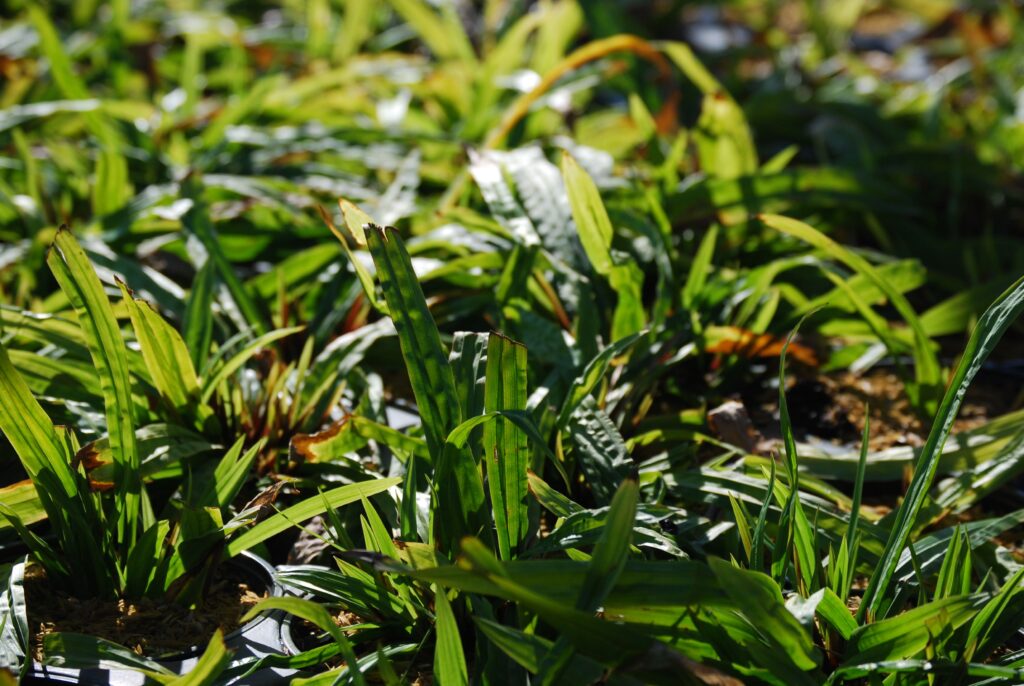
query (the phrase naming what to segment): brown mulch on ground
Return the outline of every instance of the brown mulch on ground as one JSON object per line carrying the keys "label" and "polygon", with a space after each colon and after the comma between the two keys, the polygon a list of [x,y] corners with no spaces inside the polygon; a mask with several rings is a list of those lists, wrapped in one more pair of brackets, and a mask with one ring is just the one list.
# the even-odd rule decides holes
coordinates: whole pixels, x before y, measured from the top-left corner
{"label": "brown mulch on ground", "polygon": [[[870,419],[869,449],[875,451],[897,446],[918,446],[923,445],[931,424],[923,422],[910,405],[902,379],[892,370],[877,369],[859,376],[849,372],[796,379],[787,388],[787,402],[797,438],[803,440],[811,436],[841,445],[859,446],[865,418],[865,406]],[[953,428],[954,433],[970,430],[1014,409],[1017,391],[1017,385],[982,375],[972,384]],[[759,450],[770,447],[780,435],[777,400],[773,391],[752,408],[751,414],[755,427],[767,441],[761,441]]]}
{"label": "brown mulch on ground", "polygon": [[241,617],[265,596],[258,594],[244,582],[228,573],[214,581],[204,603],[194,610],[160,600],[144,599],[138,601],[81,599],[54,592],[48,585],[45,572],[38,564],[26,567],[25,587],[33,656],[37,661],[43,658],[43,639],[48,634],[58,632],[74,632],[100,637],[125,646],[141,655],[156,657],[182,653],[196,646],[204,646],[218,627],[226,634],[237,628]]}
{"label": "brown mulch on ground", "polygon": [[[324,643],[324,631],[311,622],[304,620],[292,622],[292,638],[298,648],[304,651],[314,648]],[[361,619],[353,613],[344,610],[340,610],[331,614],[336,626],[344,629],[350,626],[361,623]],[[334,663],[324,663],[331,667],[339,666],[344,663],[339,657]],[[352,632],[348,632],[350,636]]]}

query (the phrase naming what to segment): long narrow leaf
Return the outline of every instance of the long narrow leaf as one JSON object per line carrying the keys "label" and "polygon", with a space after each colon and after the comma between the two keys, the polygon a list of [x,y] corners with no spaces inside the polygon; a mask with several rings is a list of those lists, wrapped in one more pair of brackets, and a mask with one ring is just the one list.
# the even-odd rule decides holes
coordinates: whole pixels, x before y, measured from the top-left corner
{"label": "long narrow leaf", "polygon": [[925,444],[915,465],[914,475],[905,497],[899,508],[883,553],[866,589],[858,617],[875,616],[885,600],[901,555],[917,523],[917,519],[935,475],[944,444],[949,435],[969,385],[1004,333],[1024,309],[1024,277],[1001,295],[984,313],[972,333],[947,389]]}
{"label": "long narrow leaf", "polygon": [[400,345],[423,424],[429,450],[435,460],[439,459],[446,435],[461,422],[461,413],[453,375],[442,346],[437,328],[430,313],[407,252],[396,230],[372,225],[367,228],[367,239],[388,306],[398,332]]}
{"label": "long narrow leaf", "polygon": [[329,508],[337,508],[383,491],[400,483],[401,478],[385,478],[345,485],[309,498],[278,513],[271,516],[229,541],[226,552],[232,556],[264,541],[296,523],[323,513]]}
{"label": "long narrow leaf", "polygon": [[457,624],[444,588],[435,585],[436,629],[437,637],[434,661],[434,671],[441,684],[463,686],[469,683],[468,672],[465,656]]}
{"label": "long narrow leaf", "polygon": [[[526,434],[511,422],[492,421],[485,424],[483,430],[484,454],[501,559],[507,560],[512,558],[525,538],[529,529],[527,471],[530,465],[530,454]],[[526,355],[526,347],[497,334],[490,334],[488,344],[484,410],[490,412],[525,410],[528,397]]]}
{"label": "long narrow leaf", "polygon": [[96,273],[82,249],[69,231],[61,229],[46,260],[57,281],[74,308],[83,331],[103,392],[108,434],[115,465],[115,487],[117,494],[118,538],[124,552],[131,547],[140,531],[138,527],[150,525],[144,519],[142,481],[139,473],[140,459],[135,438],[135,418],[126,348],[110,304]]}

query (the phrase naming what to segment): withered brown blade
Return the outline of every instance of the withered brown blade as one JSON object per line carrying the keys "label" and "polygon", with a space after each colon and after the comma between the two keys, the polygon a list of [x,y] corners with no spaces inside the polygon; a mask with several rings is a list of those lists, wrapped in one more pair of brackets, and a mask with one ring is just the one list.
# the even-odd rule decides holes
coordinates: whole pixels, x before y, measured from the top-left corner
{"label": "withered brown blade", "polygon": [[274,513],[274,510],[272,506],[276,500],[281,490],[286,484],[283,480],[273,484],[265,489],[257,495],[244,506],[243,510],[258,508],[256,519],[257,523]]}

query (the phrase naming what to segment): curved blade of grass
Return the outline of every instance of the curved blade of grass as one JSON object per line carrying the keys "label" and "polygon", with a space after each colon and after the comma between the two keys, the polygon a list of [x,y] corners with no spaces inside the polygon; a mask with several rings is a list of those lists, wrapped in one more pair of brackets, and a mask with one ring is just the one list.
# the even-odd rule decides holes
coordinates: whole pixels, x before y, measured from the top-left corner
{"label": "curved blade of grass", "polygon": [[1024,566],[1006,582],[998,594],[990,600],[973,619],[965,640],[964,659],[971,660],[976,658],[985,659],[1005,640],[1019,630],[1019,613],[1014,611],[1019,608],[1020,596],[1024,589]]}
{"label": "curved blade of grass", "polygon": [[804,511],[802,502],[799,497],[799,474],[797,450],[785,392],[785,369],[787,352],[800,324],[790,333],[781,351],[779,371],[779,407],[781,428],[786,456],[786,462],[790,493],[790,499],[785,508],[791,515],[792,538],[798,574],[797,584],[800,591],[806,596],[815,590],[820,571],[820,562],[815,550],[814,533]]}
{"label": "curved blade of grass", "polygon": [[139,472],[140,460],[135,437],[135,419],[126,347],[109,301],[96,273],[84,252],[70,232],[62,229],[57,234],[46,261],[62,290],[68,298],[78,316],[103,393],[109,440],[115,463],[115,489],[117,494],[118,540],[124,553],[132,546],[141,528],[147,528],[152,522],[145,521],[142,494],[142,480]]}
{"label": "curved blade of grass", "polygon": [[305,326],[299,326],[273,330],[258,337],[249,342],[245,347],[222,364],[212,376],[203,380],[201,399],[203,403],[207,402],[219,386],[246,363],[249,359],[268,344],[304,330]]}
{"label": "curved blade of grass", "polygon": [[[0,428],[11,444],[23,467],[34,483],[45,488],[38,494],[49,511],[49,506],[64,499],[72,499],[78,496],[77,481],[61,439],[43,409],[32,395],[30,389],[11,363],[6,348],[0,342],[0,397],[4,398],[0,405]],[[39,483],[45,474],[50,474],[46,481]]]}
{"label": "curved blade of grass", "polygon": [[213,321],[212,312],[216,274],[212,261],[208,260],[194,275],[191,290],[187,296],[183,321],[183,331],[185,344],[193,364],[193,369],[201,374],[205,372],[204,367],[212,338]]}
{"label": "curved blade of grass", "polygon": [[[633,479],[627,479],[620,486],[613,497],[609,512],[590,560],[576,603],[576,608],[585,612],[595,612],[604,602],[608,594],[617,583],[629,555],[639,496],[638,483]],[[558,684],[572,659],[573,651],[572,644],[564,637],[559,637],[541,663],[539,677],[542,684]]]}
{"label": "curved blade of grass", "polygon": [[[263,600],[249,610],[240,621],[244,622],[253,619],[262,612],[269,610],[282,610],[308,621],[329,634],[339,646],[342,656],[348,665],[357,665],[358,661],[352,648],[351,643],[325,607],[310,600],[293,597],[271,597]],[[360,669],[350,670],[351,676],[355,683],[365,685],[365,680]]]}
{"label": "curved blade of grass", "polygon": [[810,670],[816,667],[820,659],[811,637],[794,616],[787,610],[777,586],[769,577],[759,573],[740,569],[721,559],[710,558],[709,563],[711,570],[729,597],[749,620],[771,642],[778,646],[799,670]]}
{"label": "curved blade of grass", "polygon": [[339,487],[311,497],[271,516],[230,540],[227,546],[228,555],[233,556],[285,530],[297,522],[301,522],[324,512],[329,508],[337,508],[381,492],[402,482],[402,478],[395,477],[355,483]]}
{"label": "curved blade of grass", "polygon": [[600,351],[587,365],[581,374],[574,380],[560,411],[557,422],[558,428],[565,428],[572,414],[586,396],[590,394],[598,384],[610,365],[614,357],[622,353],[636,342],[644,332],[640,332],[617,340]]}
{"label": "curved blade of grass", "polygon": [[911,658],[921,652],[934,638],[935,629],[932,624],[936,620],[949,629],[954,630],[972,619],[988,599],[986,594],[967,596],[953,596],[919,606],[899,615],[863,626],[851,636],[847,645],[845,666],[886,660]]}
{"label": "curved blade of grass", "polygon": [[189,672],[169,682],[167,686],[211,686],[219,682],[219,677],[230,662],[230,656],[224,643],[222,631],[218,628],[210,639],[206,648],[196,664]]}
{"label": "curved blade of grass", "polygon": [[46,657],[43,664],[78,669],[103,669],[107,670],[128,669],[142,672],[148,677],[162,683],[166,683],[174,677],[173,672],[156,661],[139,655],[125,647],[105,639],[69,632],[59,632],[45,635],[43,642],[43,649]]}
{"label": "curved blade of grass", "polygon": [[[227,256],[210,219],[208,210],[202,197],[202,183],[194,177],[189,177],[182,186],[182,198],[192,201],[192,206],[182,219],[183,226],[200,241],[208,254],[208,262],[216,271],[244,318],[246,324],[259,334],[267,332],[270,327],[245,285],[240,280]],[[202,316],[204,312],[198,312],[197,316]],[[224,119],[223,114],[217,121]],[[209,133],[213,126],[205,132]]]}
{"label": "curved blade of grass", "polygon": [[185,343],[178,332],[146,302],[133,298],[125,284],[118,282],[144,359],[151,378],[158,391],[167,403],[184,417],[194,416],[200,420],[211,412],[207,409],[204,413],[198,403],[200,393],[198,379]]}
{"label": "curved blade of grass", "polygon": [[784,216],[769,214],[762,214],[757,217],[766,225],[778,231],[795,237],[815,247],[864,276],[889,299],[893,306],[906,322],[914,334],[915,373],[922,395],[920,399],[922,407],[930,413],[935,407],[934,397],[941,382],[941,370],[930,340],[913,308],[904,295],[890,285],[866,259],[842,246],[807,224]]}
{"label": "curved blade of grass", "polygon": [[845,602],[829,588],[823,588],[817,592],[823,595],[815,608],[815,612],[845,640],[849,638],[858,627],[857,623],[851,614]]}
{"label": "curved blade of grass", "polygon": [[948,437],[969,385],[1001,337],[1024,309],[1024,277],[1001,295],[984,313],[972,333],[947,389],[914,470],[914,475],[905,497],[899,508],[883,553],[866,589],[857,619],[875,616],[885,599],[901,554],[908,542],[935,475],[942,449]]}

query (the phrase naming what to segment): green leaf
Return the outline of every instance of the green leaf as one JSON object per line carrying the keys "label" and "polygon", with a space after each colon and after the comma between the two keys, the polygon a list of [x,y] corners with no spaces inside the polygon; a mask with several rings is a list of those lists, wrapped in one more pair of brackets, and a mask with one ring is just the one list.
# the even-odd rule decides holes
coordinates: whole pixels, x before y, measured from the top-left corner
{"label": "green leaf", "polygon": [[899,615],[861,627],[850,638],[847,644],[845,666],[886,660],[911,658],[922,652],[934,637],[932,622],[938,621],[941,626],[954,630],[972,619],[988,599],[985,595],[949,597],[919,606]]}
{"label": "green leaf", "polygon": [[[37,5],[28,5],[28,11],[30,20],[38,36],[39,45],[49,64],[49,71],[58,89],[66,100],[88,100],[92,97],[84,81],[75,73],[74,68],[65,50],[65,44],[50,21],[45,10]],[[83,113],[83,117],[90,130],[103,145],[106,154],[117,155],[115,151],[123,148],[123,142],[105,112],[88,110]]]}
{"label": "green leaf", "polygon": [[375,3],[371,0],[344,0],[344,18],[341,25],[332,56],[335,62],[342,62],[358,52],[363,43],[373,34],[374,26],[372,22]]}
{"label": "green leaf", "polygon": [[[866,469],[870,428],[870,418],[867,406],[864,407],[864,428],[862,434],[860,454],[854,485],[849,524],[845,538],[850,552],[848,580],[853,578],[853,574],[857,566],[858,554],[859,549],[858,532],[864,480]],[[846,599],[849,589],[844,587],[841,594],[841,598]]]}
{"label": "green leaf", "polygon": [[231,539],[227,546],[227,552],[230,557],[248,549],[287,529],[294,524],[323,513],[329,508],[337,508],[381,492],[401,483],[402,479],[395,477],[355,483],[342,486],[311,497],[297,504],[283,510],[254,525],[243,533]]}
{"label": "green leaf", "polygon": [[[170,530],[170,523],[165,520],[159,520],[142,533],[129,552],[124,574],[125,580],[124,595],[129,598],[141,598],[148,592],[155,581],[163,582],[157,579],[158,569],[165,560],[164,551],[167,536]],[[160,591],[164,590],[161,585]]]}
{"label": "green leaf", "polygon": [[257,353],[271,343],[305,330],[303,326],[292,327],[272,330],[251,340],[237,353],[220,365],[212,375],[203,378],[201,400],[205,403],[223,383]]}
{"label": "green leaf", "polygon": [[918,317],[904,295],[892,287],[869,262],[858,254],[845,248],[812,227],[800,221],[777,215],[763,214],[758,217],[764,224],[778,231],[795,237],[813,246],[862,275],[884,294],[914,333],[915,375],[921,391],[920,405],[929,412],[935,409],[934,396],[941,382],[941,373],[937,358],[931,342]]}
{"label": "green leaf", "polygon": [[240,91],[240,95],[218,110],[212,121],[201,134],[200,161],[205,162],[215,160],[226,133],[230,127],[244,121],[246,117],[255,115],[263,106],[268,95],[281,88],[285,79],[283,75],[275,73],[252,81],[246,84],[246,88]]}
{"label": "green leaf", "polygon": [[719,230],[717,225],[712,225],[706,232],[690,265],[690,269],[681,295],[683,308],[692,309],[697,303],[707,281],[716,244]]}
{"label": "green leaf", "polygon": [[230,662],[230,656],[224,643],[222,631],[218,628],[210,639],[205,650],[193,668],[187,673],[169,682],[168,686],[211,686],[217,683],[221,674]]}
{"label": "green leaf", "polygon": [[187,297],[183,321],[184,342],[191,358],[194,370],[204,374],[204,365],[212,340],[213,318],[212,313],[216,280],[216,273],[212,261],[208,260],[196,273],[193,279],[192,288]]}
{"label": "green leaf", "polygon": [[453,375],[442,346],[439,334],[412,266],[410,257],[396,230],[371,225],[367,234],[370,249],[391,315],[397,329],[400,344],[423,425],[430,453],[435,461],[439,459],[447,434],[461,422],[461,413]]}
{"label": "green leaf", "polygon": [[[485,424],[483,430],[484,455],[501,559],[508,560],[515,556],[526,537],[529,529],[527,471],[530,465],[530,453],[526,434],[510,421],[492,421]],[[527,352],[524,346],[498,334],[491,334],[488,339],[487,361],[484,406],[486,412],[525,410],[528,396],[527,379]]]}
{"label": "green leaf", "polygon": [[[246,440],[245,436],[240,436],[217,463],[210,478],[202,480],[201,483],[192,483],[186,500],[191,507],[200,508],[217,506],[226,515],[229,508],[250,473],[250,469],[256,457],[265,447],[266,439],[261,439],[242,455],[242,449]],[[194,473],[204,474],[197,469]]]}
{"label": "green leaf", "polygon": [[562,158],[562,171],[572,213],[582,245],[595,271],[606,278],[618,297],[613,315],[612,338],[617,340],[640,331],[644,325],[644,312],[642,300],[643,272],[634,261],[616,261],[612,253],[613,227],[597,188],[590,176],[572,157],[568,152],[564,152]]}
{"label": "green leaf", "polygon": [[866,589],[858,617],[871,616],[877,613],[885,600],[901,554],[908,542],[935,476],[941,454],[969,385],[999,340],[1024,308],[1024,277],[1001,295],[986,311],[973,331],[948,386],[927,439],[914,468],[914,475],[905,497],[898,510],[885,548]]}
{"label": "green leaf", "polygon": [[110,304],[96,273],[82,249],[69,231],[61,230],[57,234],[47,260],[53,274],[74,308],[83,331],[103,392],[109,440],[115,463],[115,488],[118,495],[118,539],[124,550],[130,548],[139,532],[139,526],[148,526],[149,522],[143,521],[142,484],[139,472],[140,460],[135,438],[134,411],[126,348]]}
{"label": "green leaf", "polygon": [[144,657],[125,647],[105,639],[69,632],[46,634],[43,640],[44,665],[77,669],[99,669],[110,670],[127,669],[141,672],[148,677],[166,684],[174,675],[169,669],[158,662]]}
{"label": "green leaf", "polygon": [[[586,574],[576,602],[576,608],[586,612],[594,612],[602,605],[610,591],[617,583],[629,555],[639,494],[639,489],[636,480],[628,479],[622,483],[612,500],[608,515],[588,565]],[[571,643],[564,636],[559,638],[541,664],[540,675],[542,684],[558,683],[570,663],[573,651]]]}
{"label": "green leaf", "polygon": [[[183,226],[202,243],[208,255],[207,264],[211,265],[228,291],[244,320],[245,326],[250,327],[258,334],[266,333],[270,328],[265,317],[246,287],[237,276],[224,250],[224,246],[209,216],[209,211],[202,196],[202,180],[196,176],[190,176],[182,185],[182,199],[191,201],[192,206],[182,219]],[[205,313],[199,311],[197,315],[209,316],[209,310]],[[204,134],[209,134],[216,126],[211,126]],[[222,114],[216,121],[223,121],[226,115]]]}
{"label": "green leaf", "polygon": [[1002,588],[978,613],[972,620],[964,645],[964,658],[968,660],[977,659],[986,659],[1004,641],[1019,630],[1019,623],[1021,595],[1024,590],[1024,566],[1004,584]]}
{"label": "green leaf", "polygon": [[469,682],[466,662],[458,627],[444,588],[435,585],[435,592],[436,632],[437,636],[434,660],[434,672],[440,683],[446,686],[451,684],[460,685],[465,685]]}
{"label": "green leaf", "polygon": [[937,578],[933,599],[940,600],[945,597],[967,595],[970,591],[972,581],[971,572],[971,548],[968,534],[962,527],[958,526],[950,539],[946,553],[943,557],[942,564]]}
{"label": "green leaf", "polygon": [[[553,642],[537,635],[524,632],[474,615],[474,621],[488,639],[517,663],[534,675],[539,671],[542,659],[551,649]],[[606,683],[610,685],[629,686],[637,686],[642,683],[624,675],[614,674],[606,675],[600,663],[594,660],[574,654],[564,672],[565,683],[581,684]]]}
{"label": "green leaf", "polygon": [[853,633],[858,629],[858,624],[841,598],[829,588],[823,588],[818,591],[822,596],[815,609],[817,614],[834,629],[835,629],[844,640],[848,640]]}
{"label": "green leaf", "polygon": [[699,60],[687,44],[679,42],[666,42],[660,46],[661,48],[692,83],[705,95],[711,95],[723,91],[722,86]]}
{"label": "green leaf", "polygon": [[627,560],[633,534],[640,487],[634,479],[626,479],[613,496],[608,516],[592,555],[584,582],[576,606],[580,610],[594,612],[601,606],[611,589],[615,586]]}
{"label": "green leaf", "polygon": [[594,390],[603,377],[614,357],[621,354],[639,340],[641,334],[637,333],[618,340],[601,350],[587,365],[583,371],[573,382],[560,411],[557,422],[558,428],[565,428],[572,414],[583,400],[587,396]]}
{"label": "green leaf", "polygon": [[[650,654],[661,655],[671,662],[675,683],[701,683],[687,677],[694,673],[722,675],[687,658],[668,645],[660,644],[645,633],[647,623],[624,626],[617,622],[606,621],[571,607],[582,580],[580,576],[565,577],[566,560],[554,564],[530,562],[500,563],[476,538],[463,541],[463,558],[460,565],[426,570],[403,570],[405,574],[475,593],[493,595],[513,601],[536,613],[563,634],[578,652],[612,667],[629,663],[636,671],[638,680],[644,681],[645,667],[644,657]],[[689,593],[706,584],[706,567],[699,565],[701,572],[682,579],[679,575],[680,567],[658,566],[666,572],[651,587],[644,584],[652,580],[649,573],[644,572],[621,583],[637,591],[636,605],[667,596],[662,591],[662,583],[678,583],[678,592]],[[670,611],[669,625],[678,622],[680,614],[678,607]],[[605,607],[610,616],[622,615],[623,608]],[[552,586],[562,586],[559,601],[552,598]],[[540,574],[521,577],[515,571],[527,572],[536,569]],[[581,572],[579,563],[567,562]],[[731,685],[738,682],[728,680],[723,682]],[[641,590],[635,583],[643,585]]]}
{"label": "green leaf", "polygon": [[460,60],[473,65],[477,62],[472,46],[453,5],[446,3],[440,5],[440,16],[425,0],[388,0],[395,10],[415,31],[430,50],[441,60]]}
{"label": "green leaf", "polygon": [[806,596],[815,590],[820,568],[820,561],[816,553],[814,541],[814,533],[803,509],[803,505],[799,497],[799,474],[797,450],[785,392],[785,374],[786,354],[799,325],[788,336],[780,354],[779,379],[779,403],[780,421],[786,456],[786,462],[790,493],[786,509],[790,512],[796,565],[798,569],[798,589]]}
{"label": "green leaf", "polygon": [[365,247],[367,243],[365,231],[365,227],[376,223],[372,217],[361,209],[356,205],[344,199],[339,199],[338,203],[344,219],[346,226],[355,239],[358,245]]}
{"label": "green leaf", "polygon": [[760,573],[738,569],[728,562],[715,558],[709,558],[711,570],[729,597],[765,638],[780,649],[799,670],[812,670],[818,665],[820,658],[810,637],[806,631],[786,608],[779,589],[770,578]]}
{"label": "green leaf", "polygon": [[524,209],[517,200],[504,175],[504,171],[493,151],[478,152],[470,148],[469,152],[469,171],[480,190],[493,218],[522,246],[530,247],[540,244],[540,239],[532,222]]}
{"label": "green leaf", "polygon": [[129,179],[127,161],[123,155],[115,148],[108,146],[102,149],[96,157],[95,176],[92,198],[93,214],[97,217],[112,214],[123,207],[133,197],[133,189]]}
{"label": "green leaf", "polygon": [[199,382],[188,351],[184,341],[175,329],[145,302],[132,297],[126,285],[118,282],[150,376],[156,388],[166,403],[183,417],[195,417],[201,427],[203,419],[211,415],[209,408],[199,405]]}
{"label": "green leaf", "polygon": [[582,401],[571,416],[567,429],[577,462],[599,504],[608,503],[621,483],[629,474],[633,464],[622,436],[607,413],[599,409],[594,399],[588,395]]}
{"label": "green leaf", "polygon": [[39,495],[48,512],[60,501],[78,498],[78,483],[66,447],[43,409],[32,395],[24,380],[11,363],[6,347],[0,342],[0,395],[4,400],[0,405],[0,426],[19,458],[24,469],[40,491]]}
{"label": "green leaf", "polygon": [[544,508],[561,518],[567,517],[584,511],[584,508],[566,496],[554,489],[538,475],[531,471],[528,474],[528,482],[530,490]]}
{"label": "green leaf", "polygon": [[614,265],[611,253],[613,229],[610,219],[594,182],[590,176],[567,151],[562,154],[562,172],[573,215],[582,245],[592,266],[597,273],[607,277],[611,274]]}
{"label": "green leaf", "polygon": [[[351,643],[326,609],[321,605],[307,599],[283,596],[266,598],[250,609],[240,621],[244,623],[253,619],[263,612],[270,610],[282,610],[308,621],[329,634],[339,647],[342,656],[349,665],[357,665],[358,661],[353,650]],[[365,680],[360,669],[351,670],[352,678],[356,683],[365,686]]]}
{"label": "green leaf", "polygon": [[770,461],[770,472],[767,479],[767,486],[756,523],[753,530],[751,544],[752,548],[750,568],[754,571],[763,571],[764,564],[763,553],[765,546],[767,517],[772,503],[775,486],[776,474],[775,459]]}
{"label": "green leaf", "polygon": [[[365,264],[349,246],[346,238],[336,227],[325,210],[318,206],[323,220],[339,242],[355,272],[366,298],[373,307],[384,314],[388,314],[387,305],[379,301],[373,276]],[[339,203],[348,229],[359,245],[365,246],[367,244],[364,226],[369,226],[373,224],[373,220],[352,203],[342,200]]]}

